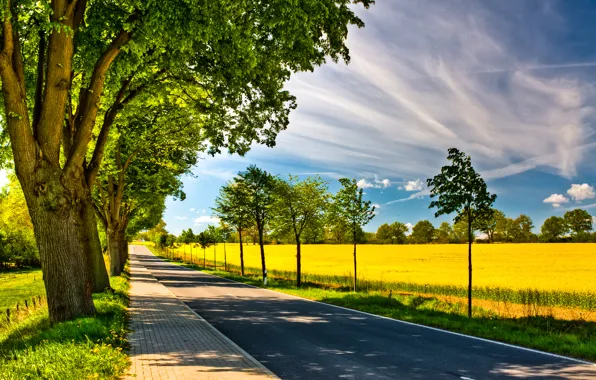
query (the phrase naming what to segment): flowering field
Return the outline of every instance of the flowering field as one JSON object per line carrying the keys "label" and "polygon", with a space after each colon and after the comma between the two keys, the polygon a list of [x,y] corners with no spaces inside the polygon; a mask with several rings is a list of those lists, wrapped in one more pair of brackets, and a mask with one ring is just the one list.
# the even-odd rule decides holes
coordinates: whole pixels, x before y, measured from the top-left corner
{"label": "flowering field", "polygon": [[[596,292],[596,244],[558,244],[473,244],[473,269],[475,286],[499,287],[517,289],[532,289],[578,292]],[[467,245],[358,245],[358,278],[378,281],[463,286],[467,285]],[[302,273],[325,275],[351,275],[353,268],[352,245],[302,245]],[[265,250],[268,270],[296,271],[295,245],[266,245]],[[260,268],[259,245],[244,244],[245,266]],[[238,244],[226,244],[227,262],[236,265],[240,264]],[[217,261],[223,262],[223,244],[216,247]],[[213,261],[213,246],[207,249],[207,261]],[[193,252],[202,258],[202,250],[193,247]]]}

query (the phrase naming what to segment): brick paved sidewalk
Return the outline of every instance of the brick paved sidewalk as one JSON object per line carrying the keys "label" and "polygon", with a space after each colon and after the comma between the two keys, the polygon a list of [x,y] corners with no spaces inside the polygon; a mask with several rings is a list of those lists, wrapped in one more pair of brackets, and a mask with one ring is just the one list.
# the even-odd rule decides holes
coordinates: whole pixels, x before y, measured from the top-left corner
{"label": "brick paved sidewalk", "polygon": [[135,257],[145,254],[131,246],[131,302],[130,306],[131,318],[130,326],[133,331],[129,335],[131,347],[130,357],[132,364],[129,379],[271,379],[276,377],[261,364],[241,349],[193,311],[164,287]]}

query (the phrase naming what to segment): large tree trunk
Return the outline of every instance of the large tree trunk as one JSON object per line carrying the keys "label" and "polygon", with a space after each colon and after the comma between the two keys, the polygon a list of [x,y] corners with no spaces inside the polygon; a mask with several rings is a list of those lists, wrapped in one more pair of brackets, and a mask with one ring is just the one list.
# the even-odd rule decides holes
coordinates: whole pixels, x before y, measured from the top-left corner
{"label": "large tree trunk", "polygon": [[240,257],[241,271],[241,275],[243,276],[245,275],[244,264],[243,248],[242,235],[242,231],[240,228],[238,231],[239,235],[240,251]]}
{"label": "large tree trunk", "polygon": [[92,296],[94,285],[91,257],[87,253],[87,235],[84,222],[86,191],[81,177],[62,178],[60,168],[55,169],[42,159],[37,162],[37,169],[31,178],[19,178],[22,185],[33,225],[43,271],[43,278],[46,289],[50,319],[55,322],[67,320],[83,315],[90,315],[95,313]]}
{"label": "large tree trunk", "polygon": [[121,247],[120,248],[121,241],[117,229],[110,227],[107,228],[108,242],[108,248],[110,260],[110,276],[119,276],[121,273],[120,261]]}
{"label": "large tree trunk", "polygon": [[97,226],[97,221],[95,215],[95,211],[93,207],[91,199],[90,198],[83,208],[83,214],[84,232],[86,232],[86,238],[85,236],[88,251],[91,257],[91,264],[94,281],[94,292],[101,292],[110,288],[109,278],[104,259]]}

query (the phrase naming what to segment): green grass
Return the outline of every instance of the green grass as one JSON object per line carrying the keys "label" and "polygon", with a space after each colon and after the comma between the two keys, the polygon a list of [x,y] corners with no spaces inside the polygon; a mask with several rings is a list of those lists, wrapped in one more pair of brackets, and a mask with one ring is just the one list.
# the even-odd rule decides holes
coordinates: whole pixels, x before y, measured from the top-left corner
{"label": "green grass", "polygon": [[126,347],[126,325],[129,281],[126,276],[111,278],[111,284],[114,291],[94,295],[97,315],[60,323],[52,324],[49,320],[46,307],[35,311],[30,317],[19,323],[12,324],[6,329],[0,332],[0,379],[54,379],[58,380],[93,379],[117,379],[124,374],[128,366],[128,359],[123,351]]}
{"label": "green grass", "polygon": [[[302,288],[296,289],[294,280],[271,277],[267,286],[263,286],[260,275],[250,273],[243,277],[236,273],[206,269],[205,272],[251,285],[326,303],[396,319],[444,329],[465,334],[589,360],[596,361],[596,323],[578,320],[574,321],[559,320],[549,317],[504,318],[492,312],[476,307],[473,312],[474,318],[470,319],[466,318],[466,305],[458,303],[449,303],[433,297],[424,297],[417,295],[394,293],[391,298],[381,295],[380,291],[350,292],[348,287],[328,289],[325,284],[318,284],[308,277]],[[200,269],[200,267],[177,262],[177,264]],[[155,248],[149,247],[154,253],[159,254]]]}
{"label": "green grass", "polygon": [[25,300],[30,301],[33,296],[45,296],[45,290],[43,282],[41,270],[37,269],[26,270],[0,271],[0,312],[5,312],[7,308],[15,308],[18,301],[22,306]]}

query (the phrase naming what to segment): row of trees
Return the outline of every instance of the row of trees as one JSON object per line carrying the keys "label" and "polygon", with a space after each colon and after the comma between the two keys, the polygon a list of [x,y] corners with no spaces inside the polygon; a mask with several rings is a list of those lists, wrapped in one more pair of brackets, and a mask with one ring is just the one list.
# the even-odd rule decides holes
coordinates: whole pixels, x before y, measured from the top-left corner
{"label": "row of trees", "polygon": [[[485,237],[475,238],[476,242],[492,243],[496,242],[511,243],[548,242],[564,242],[568,241],[581,242],[596,241],[596,233],[591,233],[593,227],[592,217],[586,210],[578,209],[567,211],[563,217],[552,216],[545,220],[542,226],[540,235],[533,233],[534,224],[531,218],[523,213],[515,219],[506,217],[502,211],[493,208],[491,215],[487,219],[477,221],[474,226],[474,230],[482,233]],[[421,220],[414,225],[410,235],[408,226],[401,222],[385,223],[379,227],[373,240],[367,240],[372,243],[391,244],[466,243],[468,238],[467,233],[467,221],[463,218],[459,222],[452,224],[448,222],[442,222],[439,227],[435,227],[429,220]]]}
{"label": "row of trees", "polygon": [[363,190],[358,188],[355,179],[340,178],[341,188],[335,195],[329,194],[327,183],[317,176],[301,180],[291,175],[287,179],[274,176],[255,166],[249,166],[246,171],[239,173],[236,177],[221,188],[213,209],[216,215],[225,223],[236,231],[240,245],[241,270],[244,275],[243,234],[252,227],[256,226],[260,250],[263,281],[267,283],[267,272],[265,250],[265,230],[270,229],[270,235],[282,239],[291,239],[296,245],[296,258],[297,286],[301,286],[301,244],[304,240],[305,235],[314,234],[326,227],[332,231],[341,232],[341,236],[350,235],[353,243],[354,273],[354,289],[357,283],[357,248],[358,236],[362,234],[362,229],[374,216],[374,208],[369,201],[363,201]]}
{"label": "row of trees", "polygon": [[[157,223],[166,194],[181,195],[176,177],[195,162],[197,150],[215,154],[226,148],[230,152],[244,154],[254,142],[274,146],[276,135],[288,125],[289,112],[296,107],[295,99],[284,87],[293,72],[310,71],[328,59],[349,61],[349,52],[344,42],[350,25],[364,26],[350,5],[342,0],[299,2],[243,2],[220,0],[207,3],[193,0],[94,2],[81,0],[1,1],[2,31],[0,38],[0,74],[4,115],[0,120],[0,159],[11,159],[25,198],[40,255],[51,321],[60,321],[96,312],[91,294],[110,286],[101,251],[97,218],[108,233],[111,275],[120,273],[126,254],[124,235]],[[355,0],[368,8],[370,0]]]}

